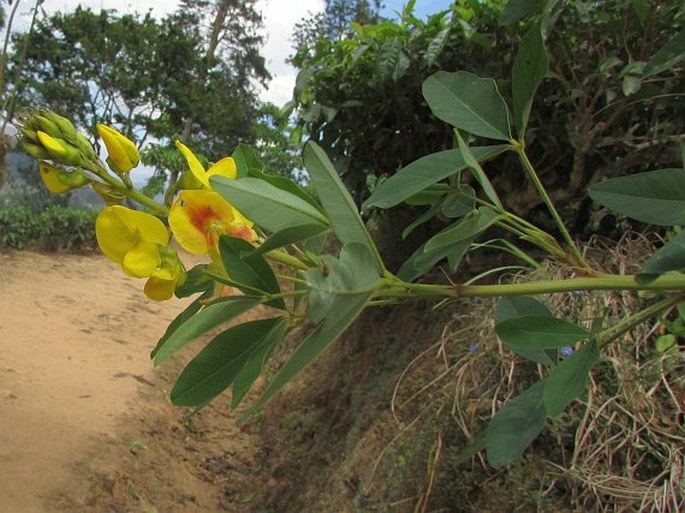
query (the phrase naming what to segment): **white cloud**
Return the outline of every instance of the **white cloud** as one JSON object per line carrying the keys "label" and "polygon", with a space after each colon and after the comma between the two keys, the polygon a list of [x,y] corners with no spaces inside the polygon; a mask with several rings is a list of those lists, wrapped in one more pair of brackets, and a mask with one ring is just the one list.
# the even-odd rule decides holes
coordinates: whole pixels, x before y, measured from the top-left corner
{"label": "white cloud", "polygon": [[269,101],[279,106],[291,99],[297,71],[285,62],[292,52],[292,44],[290,40],[295,24],[310,13],[315,13],[324,10],[325,0],[300,0],[295,2],[280,0],[260,0],[259,6],[264,17],[264,33],[266,37],[266,43],[261,53],[266,59],[267,67],[273,77],[268,89],[262,92],[260,96],[264,101]]}

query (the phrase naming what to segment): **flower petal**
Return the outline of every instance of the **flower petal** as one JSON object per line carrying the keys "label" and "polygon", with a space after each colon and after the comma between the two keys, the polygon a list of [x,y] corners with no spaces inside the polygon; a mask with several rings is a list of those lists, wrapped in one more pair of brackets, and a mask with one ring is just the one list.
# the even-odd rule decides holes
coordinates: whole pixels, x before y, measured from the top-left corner
{"label": "flower petal", "polygon": [[149,298],[156,301],[163,301],[172,298],[175,290],[176,284],[176,280],[169,280],[151,276],[147,281],[144,287],[144,293]]}
{"label": "flower petal", "polygon": [[137,244],[137,236],[130,230],[128,225],[125,221],[118,213],[119,206],[110,206],[102,210],[98,216],[95,223],[96,231],[96,237],[101,251],[110,259],[120,264],[122,263],[127,252]]}
{"label": "flower petal", "polygon": [[134,143],[114,128],[101,124],[97,124],[96,127],[107,149],[109,157],[119,172],[127,172],[138,165],[140,157],[139,152]]}
{"label": "flower petal", "polygon": [[178,196],[171,208],[168,219],[172,231],[179,244],[188,251],[195,254],[202,254],[207,253],[213,248],[216,237],[214,233],[225,223],[233,223],[235,209],[216,192],[209,190],[183,190]]}
{"label": "flower petal", "polygon": [[231,179],[236,179],[237,175],[237,167],[235,162],[233,158],[229,157],[225,157],[220,160],[211,166],[207,171],[206,175],[208,180],[212,176],[222,176]]}
{"label": "flower petal", "polygon": [[149,276],[156,270],[160,263],[159,245],[155,243],[146,241],[141,241],[127,252],[121,264],[123,271],[127,276],[140,278]]}
{"label": "flower petal", "polygon": [[60,180],[60,176],[63,172],[62,170],[43,161],[40,161],[39,168],[41,177],[46,188],[53,194],[57,194],[69,191],[72,187]]}
{"label": "flower petal", "polygon": [[180,150],[187,162],[190,170],[197,180],[201,182],[205,188],[209,188],[209,182],[204,168],[200,162],[190,149],[181,142],[177,140],[175,143],[176,147]]}

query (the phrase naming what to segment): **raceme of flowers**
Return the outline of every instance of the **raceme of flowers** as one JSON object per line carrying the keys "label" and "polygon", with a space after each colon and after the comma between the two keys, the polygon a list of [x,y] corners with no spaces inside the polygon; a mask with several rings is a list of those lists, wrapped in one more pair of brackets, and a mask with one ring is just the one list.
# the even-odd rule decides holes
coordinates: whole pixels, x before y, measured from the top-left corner
{"label": "raceme of flowers", "polygon": [[[83,135],[77,132],[70,121],[49,111],[29,111],[22,117],[20,128],[22,144],[27,152],[40,160],[40,174],[46,188],[52,193],[59,194],[90,184],[107,204],[96,219],[96,236],[100,248],[107,257],[118,264],[127,276],[147,279],[144,289],[145,295],[155,300],[165,300],[172,297],[176,288],[185,281],[185,270],[177,252],[171,244],[172,236],[183,249],[194,254],[208,254],[217,268],[220,261],[218,245],[220,236],[229,235],[253,243],[258,239],[253,223],[221,196],[211,189],[209,178],[216,175],[235,180],[238,171],[235,162],[231,157],[222,158],[206,170],[190,149],[178,140],[175,145],[184,157],[188,167],[178,185],[179,191],[169,210],[134,190],[128,173],[139,164],[140,154],[134,143],[114,128],[101,124],[96,126],[108,153],[106,160],[109,169],[115,176],[109,173]],[[147,207],[151,213],[121,205],[126,197],[132,198]],[[168,226],[159,217],[168,217]]]}

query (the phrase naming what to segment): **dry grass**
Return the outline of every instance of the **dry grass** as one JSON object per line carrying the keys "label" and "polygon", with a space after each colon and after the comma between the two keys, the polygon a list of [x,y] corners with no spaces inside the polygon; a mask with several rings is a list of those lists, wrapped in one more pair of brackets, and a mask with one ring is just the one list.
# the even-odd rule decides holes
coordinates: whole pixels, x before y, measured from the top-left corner
{"label": "dry grass", "polygon": [[[603,350],[602,360],[593,370],[586,393],[560,416],[549,421],[545,440],[557,440],[557,447],[535,443],[528,453],[540,473],[528,478],[537,482],[536,507],[537,511],[550,511],[562,504],[569,509],[603,512],[635,511],[674,512],[685,511],[685,428],[682,421],[685,404],[685,359],[681,340],[679,350],[658,354],[654,348],[655,339],[666,330],[662,319],[655,319],[636,328]],[[496,411],[546,370],[525,361],[503,347],[494,333],[491,301],[471,302],[447,322],[440,340],[413,360],[399,378],[392,401],[392,412],[399,429],[392,445],[407,436],[416,437],[422,429],[429,429],[447,414],[468,441],[474,438]],[[592,294],[555,294],[542,298],[556,314],[589,327],[599,318],[603,318],[603,326],[611,326],[650,302],[650,298],[631,293],[607,293]],[[651,242],[638,234],[628,234],[618,244],[595,239],[586,246],[587,256],[597,268],[607,272],[633,273],[653,250]],[[444,447],[439,433],[436,437],[437,450],[430,456],[425,490],[415,501],[415,511],[426,511],[430,494],[441,492],[435,488],[437,462]],[[515,276],[515,280],[560,279],[568,275],[567,271],[551,261],[534,274]],[[471,460],[470,469],[496,478],[502,475],[490,470],[482,453]],[[492,499],[484,496],[481,505]]]}

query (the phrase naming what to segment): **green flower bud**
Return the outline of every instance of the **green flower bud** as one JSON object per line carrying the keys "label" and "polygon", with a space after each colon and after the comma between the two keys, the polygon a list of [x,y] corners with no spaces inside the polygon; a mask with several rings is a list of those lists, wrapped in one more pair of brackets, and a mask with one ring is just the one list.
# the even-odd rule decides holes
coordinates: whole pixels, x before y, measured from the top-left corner
{"label": "green flower bud", "polygon": [[38,126],[38,130],[46,133],[51,136],[55,138],[63,138],[62,133],[58,126],[51,120],[47,117],[42,115],[35,115],[33,118]]}
{"label": "green flower bud", "polygon": [[26,141],[22,141],[22,146],[25,152],[29,155],[35,158],[40,160],[44,159],[49,158],[49,154],[47,152],[43,147]]}
{"label": "green flower bud", "polygon": [[124,199],[124,195],[120,192],[105,184],[96,181],[92,181],[91,185],[95,191],[103,200],[108,206],[113,205],[118,205],[122,203]]}
{"label": "green flower bud", "polygon": [[55,113],[48,110],[45,115],[50,120],[57,126],[61,133],[62,137],[73,144],[77,144],[77,139],[78,133],[75,128],[73,124],[70,120]]}
{"label": "green flower bud", "polygon": [[99,160],[92,145],[88,140],[83,134],[79,132],[76,136],[76,140],[75,143],[78,149],[79,149],[86,160]]}

